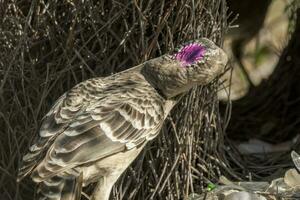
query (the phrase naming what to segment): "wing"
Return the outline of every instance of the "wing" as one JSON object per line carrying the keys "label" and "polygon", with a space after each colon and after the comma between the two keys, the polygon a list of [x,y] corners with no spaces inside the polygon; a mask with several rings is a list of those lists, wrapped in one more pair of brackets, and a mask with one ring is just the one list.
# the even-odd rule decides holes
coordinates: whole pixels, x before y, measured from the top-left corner
{"label": "wing", "polygon": [[99,84],[94,90],[96,83],[85,83],[68,93],[63,101],[49,117],[54,117],[54,124],[48,125],[46,130],[50,130],[54,127],[58,126],[60,131],[56,131],[54,136],[50,131],[40,131],[40,139],[49,138],[48,143],[52,143],[45,152],[44,157],[33,171],[32,177],[37,182],[73,167],[95,161],[110,155],[133,148],[147,140],[154,138],[159,131],[164,120],[164,116],[163,99],[148,85],[144,85],[137,81],[115,81],[114,84],[108,84],[100,85],[102,89],[99,89]]}
{"label": "wing", "polygon": [[32,146],[29,148],[29,152],[24,156],[22,160],[21,165],[19,168],[18,176],[17,180],[18,182],[23,179],[26,175],[32,171],[32,170],[37,164],[41,159],[44,153],[55,138],[58,135],[67,127],[67,124],[59,123],[56,122],[55,117],[62,103],[66,97],[66,94],[64,94],[56,101],[50,110],[42,120],[42,124],[39,131],[41,133],[35,139]]}

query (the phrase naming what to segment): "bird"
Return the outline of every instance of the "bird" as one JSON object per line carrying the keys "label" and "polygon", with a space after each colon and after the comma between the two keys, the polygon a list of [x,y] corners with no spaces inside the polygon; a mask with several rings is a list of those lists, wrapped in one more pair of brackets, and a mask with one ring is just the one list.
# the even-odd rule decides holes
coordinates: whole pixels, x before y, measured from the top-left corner
{"label": "bird", "polygon": [[23,156],[17,178],[18,183],[25,177],[30,175],[33,181],[38,184],[37,193],[38,199],[50,200],[80,200],[82,188],[92,183],[98,183],[92,195],[93,199],[102,200],[108,200],[113,186],[120,176],[139,154],[148,142],[152,140],[158,135],[167,116],[182,96],[195,86],[208,84],[223,72],[228,60],[226,53],[212,41],[206,38],[199,38],[188,42],[171,52],[110,76],[92,78],[81,82],[65,93],[56,101],[49,111],[43,118],[37,135],[27,154]]}

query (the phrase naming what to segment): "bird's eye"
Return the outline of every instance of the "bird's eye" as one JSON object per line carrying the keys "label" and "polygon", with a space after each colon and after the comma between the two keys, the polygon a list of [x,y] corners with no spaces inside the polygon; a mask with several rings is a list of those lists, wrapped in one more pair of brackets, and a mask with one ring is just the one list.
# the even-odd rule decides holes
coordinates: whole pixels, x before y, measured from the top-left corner
{"label": "bird's eye", "polygon": [[186,67],[196,63],[197,62],[203,59],[206,50],[205,47],[200,44],[196,43],[192,43],[184,46],[176,53],[175,53],[173,57],[177,60],[181,62],[183,67]]}

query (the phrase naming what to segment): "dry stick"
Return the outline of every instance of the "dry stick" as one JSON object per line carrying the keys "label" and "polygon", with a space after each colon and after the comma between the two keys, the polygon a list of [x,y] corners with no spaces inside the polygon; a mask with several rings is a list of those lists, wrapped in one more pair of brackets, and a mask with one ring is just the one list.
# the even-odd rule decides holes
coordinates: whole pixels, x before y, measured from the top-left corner
{"label": "dry stick", "polygon": [[180,148],[176,159],[170,171],[161,187],[158,193],[161,193],[165,186],[169,178],[173,172],[173,171],[175,168],[178,162],[181,155],[181,150]]}
{"label": "dry stick", "polygon": [[154,190],[150,198],[150,199],[154,199],[155,195],[157,192],[161,182],[163,178],[167,168],[168,163],[166,162],[164,166],[160,177]]}
{"label": "dry stick", "polygon": [[[21,45],[25,38],[25,33],[24,35],[20,40],[18,43],[16,50],[15,50],[11,60],[8,66],[8,69],[6,70],[2,81],[1,81],[2,83],[0,87],[0,95],[2,98],[3,88],[5,84],[9,73],[12,66],[13,66],[13,62],[15,61],[15,58],[22,45]],[[24,30],[24,32],[27,32],[28,28],[30,24],[31,18],[32,20],[33,10],[35,6],[35,2],[37,1],[33,1],[30,6],[30,10],[26,18],[26,22]],[[7,168],[10,168],[14,163],[14,159],[12,159],[7,166]],[[2,176],[0,180],[0,184],[1,183],[4,181],[4,177],[6,176]],[[13,156],[13,157],[14,158],[16,155]]]}
{"label": "dry stick", "polygon": [[136,188],[135,186],[135,191],[133,191],[131,195],[130,195],[128,199],[131,199],[134,195],[134,194],[138,192],[138,190],[141,186],[144,180],[145,180],[149,173],[149,170],[148,170],[141,179],[140,182]]}
{"label": "dry stick", "polygon": [[161,33],[162,28],[165,26],[166,22],[166,21],[170,15],[170,14],[175,6],[176,4],[176,3],[174,0],[173,2],[170,8],[169,8],[164,16],[158,25],[158,27],[155,33],[155,37],[154,38],[150,44],[146,52],[145,53],[145,58],[143,59],[148,59],[150,56],[150,54],[154,48],[155,44],[157,41],[159,34],[160,33]]}

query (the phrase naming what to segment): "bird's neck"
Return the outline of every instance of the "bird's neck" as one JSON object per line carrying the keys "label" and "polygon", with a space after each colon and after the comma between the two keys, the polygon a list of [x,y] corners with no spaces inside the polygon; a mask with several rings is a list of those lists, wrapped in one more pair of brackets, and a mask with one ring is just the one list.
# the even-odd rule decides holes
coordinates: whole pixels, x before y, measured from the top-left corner
{"label": "bird's neck", "polygon": [[142,74],[146,80],[146,81],[150,83],[152,87],[156,89],[161,95],[167,99],[173,99],[192,88],[192,85],[188,85],[186,82],[187,79],[183,76],[187,75],[181,72],[183,71],[178,70],[178,63],[172,62],[168,62],[167,58],[161,57],[147,61],[143,64],[140,69]]}

